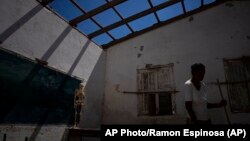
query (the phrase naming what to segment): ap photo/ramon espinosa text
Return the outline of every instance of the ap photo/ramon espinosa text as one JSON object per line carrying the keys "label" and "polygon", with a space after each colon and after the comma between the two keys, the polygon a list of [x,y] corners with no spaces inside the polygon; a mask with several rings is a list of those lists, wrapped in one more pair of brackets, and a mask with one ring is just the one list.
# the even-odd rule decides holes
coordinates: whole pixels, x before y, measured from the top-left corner
{"label": "ap photo/ramon espinosa text", "polygon": [[218,137],[233,138],[238,137],[236,138],[243,139],[247,137],[248,128],[213,128],[213,129],[198,127],[196,128],[189,128],[171,129],[163,130],[165,129],[150,128],[146,129],[142,128],[143,129],[118,128],[108,128],[102,129],[102,137],[150,137],[191,137],[195,138],[208,137]]}

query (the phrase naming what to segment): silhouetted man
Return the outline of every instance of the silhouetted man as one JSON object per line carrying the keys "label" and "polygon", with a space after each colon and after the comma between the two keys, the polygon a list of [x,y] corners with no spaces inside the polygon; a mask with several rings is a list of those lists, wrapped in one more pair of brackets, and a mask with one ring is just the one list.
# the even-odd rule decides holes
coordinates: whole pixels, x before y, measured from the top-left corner
{"label": "silhouetted man", "polygon": [[196,63],[191,66],[191,70],[192,78],[186,81],[184,86],[185,88],[185,106],[188,113],[188,117],[187,122],[189,124],[209,124],[211,123],[208,115],[208,108],[214,108],[226,106],[227,102],[224,100],[218,103],[208,103],[207,100],[206,86],[204,82],[201,81],[203,80],[205,73],[205,67],[204,65],[200,63]]}

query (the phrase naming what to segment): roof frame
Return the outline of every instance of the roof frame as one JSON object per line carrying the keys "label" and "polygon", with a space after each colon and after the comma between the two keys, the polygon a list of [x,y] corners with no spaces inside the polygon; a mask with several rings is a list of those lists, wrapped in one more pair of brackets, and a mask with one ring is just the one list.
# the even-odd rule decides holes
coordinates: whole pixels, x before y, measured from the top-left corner
{"label": "roof frame", "polygon": [[[155,17],[156,17],[158,24],[160,21],[159,16],[155,13],[157,12],[153,12]],[[151,1],[152,0],[148,0],[148,2],[151,8],[153,8],[154,7]]]}
{"label": "roof frame", "polygon": [[184,2],[184,0],[181,1],[181,2],[184,14],[186,14],[186,10]]}
{"label": "roof frame", "polygon": [[[160,27],[174,22],[181,19],[188,17],[192,15],[200,12],[215,6],[221,4],[225,2],[229,1],[231,0],[218,0],[214,2],[209,4],[205,5],[204,4],[200,7],[194,10],[188,12],[184,12],[184,14],[177,16],[169,20],[164,21],[153,25],[153,26],[150,27],[128,35],[120,39],[114,41],[107,44],[103,45],[102,46],[103,49],[107,49],[112,46],[121,42],[132,38],[139,35],[144,34],[144,33],[155,29]],[[176,1],[185,1],[183,0],[174,0],[171,2]]]}
{"label": "roof frame", "polygon": [[[70,2],[74,5],[84,14],[88,13],[83,9],[81,7],[75,0],[70,0]],[[91,17],[90,16],[90,20],[94,22],[102,31],[103,29],[103,28],[96,20]],[[111,34],[107,32],[107,34],[113,39],[111,40],[115,40],[115,39]]]}
{"label": "roof frame", "polygon": [[[117,11],[115,7],[113,6],[112,8],[119,17],[123,20],[124,20],[124,19],[121,14]],[[133,34],[134,31],[131,26],[127,23],[126,24],[126,25]],[[106,0],[106,2],[110,2],[107,0]]]}
{"label": "roof frame", "polygon": [[95,15],[115,6],[122,3],[126,1],[127,0],[114,0],[101,6],[88,12],[87,13],[77,17],[70,21],[69,23],[74,26],[83,21]]}
{"label": "roof frame", "polygon": [[41,5],[45,6],[54,1],[55,0],[38,0],[38,1]]}
{"label": "roof frame", "polygon": [[172,1],[168,1],[154,7],[147,10],[145,10],[141,12],[131,16],[125,19],[110,25],[105,27],[104,29],[96,31],[88,35],[90,39],[91,38],[95,38],[94,37],[99,35],[105,32],[109,32],[108,31],[118,27],[122,25],[130,22],[140,18],[157,11],[162,9],[166,7],[177,3],[183,1],[181,0],[170,0]]}
{"label": "roof frame", "polygon": [[[184,0],[169,0],[165,2],[161,3],[157,5],[153,5],[152,0],[146,0],[147,2],[150,6],[151,7],[147,9],[138,13],[125,18],[122,16],[119,10],[117,10],[115,6],[121,4],[128,0],[111,0],[113,1],[105,0],[107,4],[104,4],[94,9],[87,12],[75,1],[77,0],[69,0],[76,8],[80,10],[83,14],[77,17],[70,21],[69,22],[70,25],[76,27],[81,22],[85,20],[91,20],[94,24],[98,26],[100,28],[89,34],[83,34],[86,36],[90,39],[92,39],[96,37],[105,33],[107,35],[112,39],[109,43],[98,45],[104,49],[106,49],[116,44],[134,37],[145,33],[146,32],[153,30],[157,28],[176,21],[192,15],[200,12],[209,8],[225,2],[228,1],[232,1],[230,0],[217,0],[208,4],[205,4],[204,0],[198,0],[201,2],[199,7],[190,11],[186,11],[186,3],[184,3]],[[113,10],[115,13],[121,20],[110,25],[105,26],[100,23],[95,19],[93,17],[102,12],[109,9]],[[134,30],[129,23],[149,15],[149,14],[153,14],[157,21],[152,25],[138,31],[134,31]],[[163,21],[160,20],[160,16],[157,12],[160,10],[171,6],[176,4],[180,4],[180,8],[182,9],[182,13],[179,15]],[[116,28],[123,26],[124,25],[129,29],[130,33],[120,38],[116,37],[109,31],[111,31]],[[36,0],[45,6],[49,3],[53,1],[54,0]]]}

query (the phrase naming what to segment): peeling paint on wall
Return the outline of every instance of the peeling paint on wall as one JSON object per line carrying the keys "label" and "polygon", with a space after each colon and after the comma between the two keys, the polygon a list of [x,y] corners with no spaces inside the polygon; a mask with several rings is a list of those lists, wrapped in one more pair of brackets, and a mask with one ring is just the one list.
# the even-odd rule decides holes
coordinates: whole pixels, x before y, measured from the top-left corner
{"label": "peeling paint on wall", "polygon": [[225,6],[229,7],[233,7],[234,5],[231,3],[226,3]]}
{"label": "peeling paint on wall", "polygon": [[193,16],[190,16],[189,21],[190,22],[194,20]]}
{"label": "peeling paint on wall", "polygon": [[143,51],[144,50],[144,46],[140,46],[140,51]]}
{"label": "peeling paint on wall", "polygon": [[138,53],[137,56],[137,58],[140,58],[142,54]]}

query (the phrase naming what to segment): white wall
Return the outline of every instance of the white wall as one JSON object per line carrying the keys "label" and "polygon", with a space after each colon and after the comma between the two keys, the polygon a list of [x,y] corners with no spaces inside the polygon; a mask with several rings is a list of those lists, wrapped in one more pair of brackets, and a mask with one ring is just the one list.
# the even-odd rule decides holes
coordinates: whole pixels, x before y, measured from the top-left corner
{"label": "white wall", "polygon": [[[180,124],[185,123],[185,116],[186,112],[184,106],[183,85],[186,80],[190,78],[190,67],[193,63],[200,62],[206,65],[206,75],[204,79],[205,82],[216,82],[217,77],[221,81],[225,81],[225,77],[223,63],[223,58],[229,59],[233,58],[237,58],[250,55],[249,45],[250,27],[249,29],[250,21],[250,2],[246,1],[241,1],[237,2],[231,2],[233,7],[222,4],[197,14],[193,15],[193,20],[189,21],[189,17],[170,24],[121,43],[112,47],[107,50],[106,80],[104,103],[103,123],[126,123],[130,124],[139,123],[162,124],[160,123],[175,124]],[[115,91],[115,86],[119,84],[121,91],[137,91],[136,69],[141,68],[145,68],[145,64],[162,65],[168,64],[174,62],[174,70],[176,87],[179,92],[175,96],[177,110],[175,116],[141,117],[137,117],[137,96],[134,94],[129,94],[119,93]],[[213,123],[218,124],[226,124],[227,122],[223,108],[209,110]],[[250,114],[232,114],[227,105],[227,110],[230,115],[230,119],[232,123],[250,123]],[[209,102],[217,102],[221,100],[219,90],[216,85],[209,85]],[[224,97],[228,100],[226,87],[222,86]],[[141,46],[145,46],[141,52]],[[141,53],[141,57],[137,56]]]}
{"label": "white wall", "polygon": [[105,83],[105,68],[106,54],[104,51],[99,58],[99,59],[89,78],[88,82],[86,86],[87,100],[86,106],[84,108],[83,113],[83,117],[80,123],[80,127],[85,128],[100,128],[101,124],[103,105],[103,99]]}
{"label": "white wall", "polygon": [[[66,73],[72,72],[72,75],[76,76],[87,81],[102,51],[97,45],[90,41],[82,34],[67,24],[67,23],[45,8],[42,7],[37,1],[33,0],[13,0],[15,1],[2,0],[0,12],[1,22],[0,32],[1,34],[0,38],[3,43],[0,45],[4,48],[15,52],[31,59],[39,58],[48,62],[49,66],[62,71]],[[78,58],[76,58],[82,53],[78,64],[76,64],[75,69],[71,70],[70,69]]]}
{"label": "white wall", "polygon": [[[0,9],[0,39],[1,43],[0,45],[1,49],[8,50],[29,58],[32,60],[38,58],[48,62],[48,67],[52,68],[72,76],[75,76],[85,82],[87,86],[87,102],[91,104],[93,100],[92,106],[88,105],[88,115],[83,116],[88,119],[86,125],[82,122],[81,127],[92,127],[99,128],[101,120],[102,104],[102,97],[104,89],[104,76],[100,75],[90,75],[92,74],[96,74],[100,71],[104,75],[105,70],[103,66],[105,63],[105,54],[101,48],[91,41],[89,40],[82,34],[56,15],[47,9],[43,7],[35,0],[1,0]],[[47,137],[46,141],[52,140],[54,141],[61,140],[65,127],[59,127],[57,125],[48,127],[56,130],[48,130],[47,133],[42,133]],[[34,126],[23,126],[27,131],[20,133],[20,136],[25,136],[29,137],[29,134],[33,132]],[[94,85],[99,90],[95,90],[88,81],[90,79],[100,81]],[[13,134],[13,138],[19,139],[19,137]],[[61,128],[59,134],[57,128]],[[52,136],[57,136],[56,140]],[[4,130],[5,126],[0,128]],[[18,126],[16,125],[8,125],[11,126]],[[98,106],[94,106],[95,103]]]}

